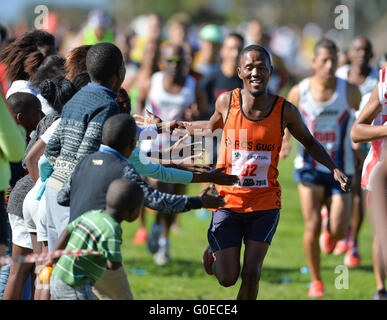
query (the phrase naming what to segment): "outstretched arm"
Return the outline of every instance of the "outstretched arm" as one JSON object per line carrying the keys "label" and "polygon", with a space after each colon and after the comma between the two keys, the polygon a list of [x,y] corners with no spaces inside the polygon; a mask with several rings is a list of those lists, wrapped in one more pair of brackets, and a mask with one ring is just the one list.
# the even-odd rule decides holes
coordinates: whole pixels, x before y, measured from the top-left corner
{"label": "outstretched arm", "polygon": [[350,182],[349,180],[342,171],[338,169],[336,165],[325,149],[311,134],[309,130],[303,121],[300,113],[296,107],[290,103],[286,103],[284,107],[284,117],[285,125],[289,130],[290,133],[301,143],[302,143],[306,150],[314,159],[328,168],[334,175],[334,179],[340,183],[341,187],[344,191],[348,191],[350,186]]}
{"label": "outstretched arm", "polygon": [[360,142],[366,142],[381,138],[387,137],[387,126],[379,125],[371,125],[372,122],[381,111],[382,107],[379,98],[379,85],[377,84],[373,90],[371,94],[370,98],[368,102],[363,109],[354,124],[351,131],[351,138],[355,143]]}
{"label": "outstretched arm", "polygon": [[[184,127],[185,129],[180,132],[175,133],[179,135],[184,135],[188,132],[190,135],[197,134],[205,135],[211,134],[214,130],[223,128],[223,123],[226,118],[230,99],[230,92],[225,92],[219,96],[216,102],[215,109],[213,114],[209,120],[201,121],[186,122],[182,122],[173,120],[178,123],[172,126],[168,123],[168,128],[179,128]],[[137,125],[143,125],[155,123],[157,124],[158,128],[163,128],[160,123],[164,123],[162,120],[148,111],[147,110],[148,118],[141,115],[134,115]],[[159,133],[163,130],[159,129]]]}

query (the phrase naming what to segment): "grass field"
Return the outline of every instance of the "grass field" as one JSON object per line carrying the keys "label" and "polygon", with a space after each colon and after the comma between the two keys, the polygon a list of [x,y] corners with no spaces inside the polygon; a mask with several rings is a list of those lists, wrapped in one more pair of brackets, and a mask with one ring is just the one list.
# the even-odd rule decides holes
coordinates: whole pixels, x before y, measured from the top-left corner
{"label": "grass field", "polygon": [[[131,224],[123,223],[123,249],[124,264],[135,299],[160,300],[179,299],[177,300],[235,299],[240,285],[240,279],[234,287],[226,288],[220,286],[214,276],[209,276],[205,273],[201,262],[203,252],[207,245],[206,235],[209,222],[209,218],[203,220],[198,218],[193,210],[180,216],[179,221],[182,230],[171,235],[171,252],[172,262],[168,265],[160,268],[154,264],[152,255],[148,252],[145,245],[137,246],[132,243],[132,239],[138,226],[138,221]],[[258,299],[272,300],[274,299],[291,300],[307,299],[308,284],[310,280],[310,274],[301,274],[300,269],[306,265],[302,243],[303,223],[296,186],[293,177],[293,160],[295,147],[293,147],[292,156],[287,159],[279,161],[280,181],[283,191],[283,207],[278,228],[264,263]],[[324,299],[336,300],[359,299],[371,299],[375,291],[375,283],[372,266],[371,250],[372,240],[372,230],[369,219],[368,212],[359,239],[362,262],[359,268],[349,270],[349,289],[335,289],[335,280],[340,274],[334,272],[337,266],[343,265],[343,256],[321,254],[322,277],[326,288],[326,295]],[[191,184],[188,189],[189,194],[198,195],[199,185]],[[147,213],[147,223],[149,231],[154,218],[154,213]]]}

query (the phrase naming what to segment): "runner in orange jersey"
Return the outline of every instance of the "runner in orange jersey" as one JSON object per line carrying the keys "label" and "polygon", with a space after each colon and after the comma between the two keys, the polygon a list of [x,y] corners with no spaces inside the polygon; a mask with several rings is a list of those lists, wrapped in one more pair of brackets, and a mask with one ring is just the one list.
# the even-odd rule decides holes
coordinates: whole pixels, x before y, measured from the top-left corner
{"label": "runner in orange jersey", "polygon": [[218,168],[226,166],[226,172],[239,175],[240,181],[234,186],[216,186],[216,191],[226,200],[226,206],[213,213],[208,232],[209,247],[204,252],[203,261],[206,272],[215,275],[222,286],[231,286],[235,284],[241,271],[240,258],[242,239],[244,240],[245,248],[242,272],[242,282],[237,299],[256,299],[263,262],[277,226],[281,207],[281,188],[277,180],[278,176],[277,168],[284,130],[286,127],[294,137],[303,144],[312,157],[330,169],[336,181],[340,183],[342,189],[348,191],[350,184],[348,178],[336,166],[321,144],[314,139],[305,125],[297,108],[283,98],[267,92],[267,86],[272,70],[270,56],[262,46],[250,45],[242,50],[239,60],[238,74],[244,84],[244,89],[237,89],[221,94],[216,102],[215,111],[210,120],[193,122],[188,129],[192,134],[197,134],[199,129],[213,132],[217,129],[223,129],[221,145],[217,164]]}

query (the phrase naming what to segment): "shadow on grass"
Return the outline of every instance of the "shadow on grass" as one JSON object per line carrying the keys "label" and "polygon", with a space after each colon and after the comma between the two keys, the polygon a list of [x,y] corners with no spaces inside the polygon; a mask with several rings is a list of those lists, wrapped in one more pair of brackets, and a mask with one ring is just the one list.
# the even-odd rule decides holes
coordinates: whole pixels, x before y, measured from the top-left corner
{"label": "shadow on grass", "polygon": [[173,276],[188,277],[186,278],[201,277],[206,275],[201,262],[183,259],[176,258],[172,259],[171,263],[163,266],[159,266],[154,263],[152,255],[148,258],[142,258],[134,260],[124,260],[124,264],[130,269],[133,268],[141,270],[145,270],[147,275],[159,276],[164,277]]}
{"label": "shadow on grass", "polygon": [[[263,267],[261,278],[263,280],[266,282],[273,283],[277,284],[285,282],[287,279],[291,279],[291,283],[292,282],[300,280],[298,279],[301,275],[299,269],[300,268],[281,268],[266,266],[268,267]],[[296,280],[295,278],[295,274],[297,278]]]}

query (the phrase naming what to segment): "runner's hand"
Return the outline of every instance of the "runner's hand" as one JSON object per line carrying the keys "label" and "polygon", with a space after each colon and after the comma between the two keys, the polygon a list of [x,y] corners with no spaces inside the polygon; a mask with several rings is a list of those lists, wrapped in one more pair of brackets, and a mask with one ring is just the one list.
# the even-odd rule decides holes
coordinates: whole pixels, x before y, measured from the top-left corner
{"label": "runner's hand", "polygon": [[176,129],[184,129],[187,127],[191,126],[192,124],[188,122],[175,120],[169,121],[164,121],[159,117],[146,109],[145,110],[148,116],[146,117],[142,115],[135,114],[133,116],[136,121],[136,125],[142,126],[156,124],[158,132],[158,133],[167,132],[171,133]]}
{"label": "runner's hand", "polygon": [[350,180],[348,178],[342,171],[337,168],[333,171],[334,178],[338,183],[339,181],[340,186],[343,191],[347,192],[350,190],[351,184]]}
{"label": "runner's hand", "polygon": [[225,206],[226,203],[222,197],[218,196],[209,195],[208,192],[209,191],[211,190],[211,186],[208,187],[200,193],[201,201],[202,199],[202,207],[205,208],[212,208],[216,209],[216,208]]}

